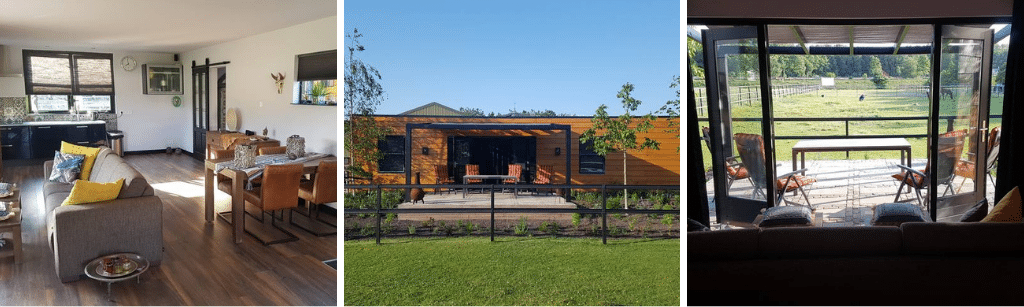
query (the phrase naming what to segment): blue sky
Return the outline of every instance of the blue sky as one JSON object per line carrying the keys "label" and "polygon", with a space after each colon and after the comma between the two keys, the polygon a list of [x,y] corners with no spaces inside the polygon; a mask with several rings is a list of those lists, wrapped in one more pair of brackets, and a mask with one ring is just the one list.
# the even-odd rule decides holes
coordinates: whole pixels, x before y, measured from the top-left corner
{"label": "blue sky", "polygon": [[410,1],[348,0],[344,2],[344,30],[347,35],[356,27],[364,36],[359,40],[367,50],[356,55],[366,63],[377,68],[381,74],[386,99],[377,109],[377,114],[395,114],[432,102],[438,102],[453,108],[472,107],[495,113],[531,109],[591,116],[599,105],[607,104],[612,115],[622,114],[621,100],[615,95],[627,81],[635,85],[632,97],[642,100],[641,113],[655,111],[667,101],[676,99],[675,89],[668,88],[674,76],[680,75],[680,0],[605,1]]}

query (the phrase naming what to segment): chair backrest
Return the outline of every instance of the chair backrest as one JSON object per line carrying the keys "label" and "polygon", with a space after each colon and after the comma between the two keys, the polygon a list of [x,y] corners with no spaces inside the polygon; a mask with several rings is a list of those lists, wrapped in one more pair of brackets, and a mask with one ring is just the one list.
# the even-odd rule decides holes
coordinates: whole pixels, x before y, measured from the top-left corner
{"label": "chair backrest", "polygon": [[989,135],[989,148],[987,158],[987,169],[991,169],[995,164],[998,158],[1001,136],[1001,126],[996,126],[998,127],[991,128]]}
{"label": "chair backrest", "polygon": [[260,201],[263,210],[274,210],[298,206],[298,195],[299,183],[303,173],[303,165],[299,163],[290,163],[292,164],[272,165],[267,165],[264,170],[262,181]]}
{"label": "chair backrest", "polygon": [[936,162],[937,167],[936,174],[939,183],[948,183],[953,177],[955,167],[961,156],[967,131],[966,129],[961,129],[947,132],[940,135],[938,145],[939,149],[938,158]]}
{"label": "chair backrest", "polygon": [[225,150],[212,150],[210,151],[210,155],[211,159],[220,159],[233,158],[234,156],[234,151],[233,149],[229,150],[227,149],[223,149]]}
{"label": "chair backrest", "polygon": [[287,146],[275,146],[273,147],[263,147],[258,149],[259,156],[260,155],[283,154],[285,154],[287,150]]}
{"label": "chair backrest", "polygon": [[479,175],[479,165],[473,164],[466,164],[466,175]]}
{"label": "chair backrest", "polygon": [[750,177],[754,183],[755,188],[763,188],[766,183],[765,157],[763,141],[762,135],[741,133],[735,133],[734,138],[740,158],[747,169]]}
{"label": "chair backrest", "polygon": [[436,180],[437,184],[446,183],[450,182],[448,173],[448,169],[447,165],[434,165],[434,173]]}
{"label": "chair backrest", "polygon": [[710,151],[711,146],[710,135],[710,131],[709,127],[704,126],[706,127],[702,127],[702,139]]}
{"label": "chair backrest", "polygon": [[519,164],[509,164],[508,166],[508,170],[507,175],[516,177],[516,179],[505,179],[504,182],[507,183],[515,183],[519,181],[520,180],[523,166]]}
{"label": "chair backrest", "polygon": [[337,201],[337,160],[331,161],[321,161],[318,166],[314,179],[313,192],[312,194],[314,199],[312,202],[318,204],[322,204]]}
{"label": "chair backrest", "polygon": [[551,169],[551,165],[538,165],[537,170],[536,177],[533,183],[536,184],[550,184]]}

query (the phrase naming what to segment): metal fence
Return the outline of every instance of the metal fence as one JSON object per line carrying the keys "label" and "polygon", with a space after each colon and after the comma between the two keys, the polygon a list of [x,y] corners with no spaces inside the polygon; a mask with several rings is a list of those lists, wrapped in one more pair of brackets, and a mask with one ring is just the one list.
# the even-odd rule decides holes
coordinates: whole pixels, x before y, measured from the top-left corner
{"label": "metal fence", "polygon": [[[415,188],[430,189],[434,188],[449,189],[481,189],[483,185],[449,184],[421,184],[418,185],[346,185],[345,190],[369,189],[377,191],[376,206],[372,209],[353,209],[345,208],[341,214],[374,214],[376,218],[376,243],[380,244],[382,234],[381,227],[381,217],[389,213],[401,214],[406,213],[490,213],[490,239],[494,242],[495,234],[495,213],[564,213],[599,214],[602,218],[602,240],[605,245],[608,237],[607,217],[608,213],[663,214],[674,214],[680,217],[680,228],[682,223],[680,209],[672,210],[607,209],[607,190],[680,190],[680,185],[581,185],[549,184],[522,184],[518,185],[504,184],[492,184],[486,187],[490,190],[490,208],[400,208],[386,209],[382,208],[382,189],[408,189]],[[600,189],[602,204],[600,209],[579,208],[575,209],[555,208],[495,208],[495,190],[510,189],[532,189]],[[681,209],[682,202],[680,197],[679,205]]]}
{"label": "metal fence", "polygon": [[[760,86],[736,86],[730,88],[728,101],[733,105],[750,105],[761,101]],[[771,88],[773,98],[782,97],[818,91],[823,88],[819,85],[776,85]],[[698,117],[707,117],[707,98],[706,87],[699,87],[695,86],[694,91],[697,107]]]}

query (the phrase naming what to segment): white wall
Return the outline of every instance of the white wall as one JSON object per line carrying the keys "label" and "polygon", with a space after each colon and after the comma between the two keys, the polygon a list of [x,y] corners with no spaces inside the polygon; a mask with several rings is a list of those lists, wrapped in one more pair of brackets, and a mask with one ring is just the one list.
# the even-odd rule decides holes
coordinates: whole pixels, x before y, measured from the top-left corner
{"label": "white wall", "polygon": [[[60,51],[72,51],[106,53],[113,53],[113,73],[115,88],[115,108],[118,113],[123,111],[124,115],[118,118],[118,129],[125,132],[124,145],[126,151],[136,151],[162,149],[166,147],[183,147],[179,131],[184,127],[189,127],[189,121],[181,123],[179,119],[166,115],[180,113],[189,114],[185,103],[182,107],[174,108],[171,103],[172,95],[146,95],[142,94],[143,78],[141,64],[174,64],[172,53],[159,53],[103,50],[70,50],[60,49]],[[4,46],[0,55],[5,66],[3,73],[10,74],[23,74],[22,50],[52,50],[47,48],[15,46]],[[0,97],[25,97],[23,77],[8,77],[0,79]],[[120,59],[128,55],[134,57],[140,65],[132,71],[125,71],[120,64]]]}
{"label": "white wall", "polygon": [[[337,49],[337,34],[338,20],[335,16],[187,52],[182,55],[182,62],[185,66],[185,94],[182,109],[166,114],[175,118],[175,122],[180,124],[176,138],[182,142],[180,147],[188,150],[192,149],[191,114],[191,62],[202,65],[208,57],[211,63],[230,61],[226,66],[226,108],[237,108],[239,112],[239,130],[251,130],[261,134],[264,127],[268,128],[270,137],[281,141],[283,146],[288,136],[297,134],[305,138],[307,151],[337,154],[337,115],[340,107],[292,105],[291,100],[295,74],[295,57],[300,54]],[[278,95],[276,86],[270,74],[279,72],[286,75],[284,91]],[[211,93],[211,109],[216,107],[215,94]],[[211,75],[216,76],[216,70],[211,70]],[[216,90],[215,83],[211,90]]]}

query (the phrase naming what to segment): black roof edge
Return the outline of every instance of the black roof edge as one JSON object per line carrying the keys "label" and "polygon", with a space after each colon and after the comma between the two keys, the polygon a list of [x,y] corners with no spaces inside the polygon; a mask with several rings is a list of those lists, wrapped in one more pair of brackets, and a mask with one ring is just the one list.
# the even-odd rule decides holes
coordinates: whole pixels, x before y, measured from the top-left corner
{"label": "black roof edge", "polygon": [[[593,116],[533,116],[511,117],[499,117],[477,116],[465,116],[443,115],[390,115],[372,114],[373,117],[398,117],[421,118],[458,118],[467,119],[465,118],[479,119],[483,118],[490,119],[505,119],[528,118],[550,118],[554,119],[563,118],[593,118]],[[670,116],[664,115],[659,115],[655,118],[671,118]],[[617,117],[620,115],[609,115],[609,117]],[[634,117],[642,117],[642,115]]]}

